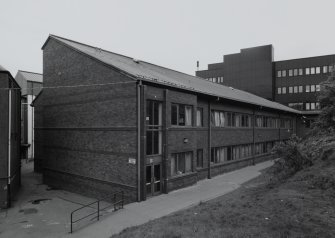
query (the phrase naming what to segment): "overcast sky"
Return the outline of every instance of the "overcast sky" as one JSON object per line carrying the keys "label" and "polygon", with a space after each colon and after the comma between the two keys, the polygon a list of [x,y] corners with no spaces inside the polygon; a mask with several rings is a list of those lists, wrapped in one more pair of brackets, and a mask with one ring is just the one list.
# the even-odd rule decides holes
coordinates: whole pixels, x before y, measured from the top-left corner
{"label": "overcast sky", "polygon": [[8,69],[15,76],[18,69],[42,73],[42,54],[41,47],[47,38],[49,34],[53,34],[102,48],[111,51],[191,74],[196,70],[196,61],[200,60],[200,69],[206,69],[209,63],[220,62],[224,54],[236,53],[242,48],[257,46],[265,44],[273,44],[275,51],[275,60],[280,60],[330,54],[335,54],[335,41],[334,24],[335,0],[329,0],[188,0],[46,0],[0,0],[1,11],[0,16],[0,65]]}

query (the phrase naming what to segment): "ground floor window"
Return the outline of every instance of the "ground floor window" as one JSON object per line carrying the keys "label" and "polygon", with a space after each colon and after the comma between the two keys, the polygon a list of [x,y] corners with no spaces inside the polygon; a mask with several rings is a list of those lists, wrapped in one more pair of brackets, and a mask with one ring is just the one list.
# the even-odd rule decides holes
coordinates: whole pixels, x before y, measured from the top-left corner
{"label": "ground floor window", "polygon": [[203,149],[198,149],[197,152],[197,165],[195,165],[199,168],[202,168],[203,166]]}
{"label": "ground floor window", "polygon": [[225,147],[214,147],[212,148],[211,149],[211,163],[223,163],[226,159],[224,158],[227,158],[227,148]]}
{"label": "ground floor window", "polygon": [[175,153],[171,154],[171,176],[173,176],[182,174],[193,171],[192,170],[192,152],[184,152],[180,153]]}

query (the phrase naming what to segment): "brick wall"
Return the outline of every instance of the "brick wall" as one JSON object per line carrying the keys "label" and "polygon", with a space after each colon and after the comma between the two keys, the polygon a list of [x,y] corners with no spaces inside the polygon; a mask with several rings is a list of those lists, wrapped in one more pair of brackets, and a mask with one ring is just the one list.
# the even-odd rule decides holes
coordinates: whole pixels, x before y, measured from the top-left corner
{"label": "brick wall", "polygon": [[36,144],[35,161],[35,170],[43,172],[44,182],[50,185],[88,195],[100,197],[123,189],[131,200],[135,200],[136,194],[137,170],[136,165],[129,163],[129,158],[137,158],[136,146],[137,140],[136,121],[136,86],[134,81],[123,74],[54,40],[50,39],[43,51],[43,63],[44,87],[120,83],[124,84],[85,87],[44,89],[35,104],[35,140]]}

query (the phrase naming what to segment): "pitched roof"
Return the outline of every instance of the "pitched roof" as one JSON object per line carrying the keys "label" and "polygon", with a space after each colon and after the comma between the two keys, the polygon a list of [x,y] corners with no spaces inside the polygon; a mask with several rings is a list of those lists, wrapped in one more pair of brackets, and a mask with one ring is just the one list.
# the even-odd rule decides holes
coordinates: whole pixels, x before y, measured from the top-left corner
{"label": "pitched roof", "polygon": [[51,38],[70,47],[75,50],[85,54],[122,71],[134,77],[134,78],[158,84],[167,85],[173,87],[208,95],[245,103],[274,109],[294,113],[300,114],[301,112],[275,102],[263,98],[247,92],[211,82],[195,76],[190,75],[170,69],[143,61],[133,59],[133,58],[111,52],[95,47],[60,37],[54,35],[50,35],[42,48],[42,50]]}
{"label": "pitched roof", "polygon": [[26,81],[38,82],[42,83],[43,81],[43,75],[38,73],[31,72],[20,70],[19,69],[18,74],[21,74]]}
{"label": "pitched roof", "polygon": [[0,71],[3,71],[8,72],[8,70],[7,70],[3,67],[0,65]]}

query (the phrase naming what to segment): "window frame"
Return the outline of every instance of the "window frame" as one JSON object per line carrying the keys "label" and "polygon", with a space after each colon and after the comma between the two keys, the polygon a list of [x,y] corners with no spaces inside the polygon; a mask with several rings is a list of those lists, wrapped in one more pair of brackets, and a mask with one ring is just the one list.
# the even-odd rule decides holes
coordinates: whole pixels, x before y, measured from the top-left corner
{"label": "window frame", "polygon": [[[191,105],[175,103],[171,103],[171,115],[170,120],[171,126],[178,127],[192,127],[193,125],[193,106]],[[190,109],[190,124],[186,124],[186,119],[187,110],[185,109]],[[173,117],[173,107],[176,107],[177,109],[176,114],[177,118],[174,118]],[[179,120],[181,120],[181,115],[183,114],[184,116],[184,121],[183,123]],[[175,120],[176,119],[177,119],[177,124],[174,124]],[[183,112],[182,113],[181,108],[183,108]]]}
{"label": "window frame", "polygon": [[[170,159],[171,157],[170,166],[170,173],[171,177],[181,176],[189,173],[193,172],[193,151],[187,151],[183,152],[171,153]],[[187,169],[186,154],[190,154],[190,168],[188,171]],[[183,164],[183,170],[185,171],[181,171],[179,167],[182,162]],[[172,163],[173,165],[172,160],[176,160],[174,162],[174,171],[172,171],[173,168]],[[185,161],[181,162],[180,162],[178,161],[182,159]]]}

